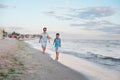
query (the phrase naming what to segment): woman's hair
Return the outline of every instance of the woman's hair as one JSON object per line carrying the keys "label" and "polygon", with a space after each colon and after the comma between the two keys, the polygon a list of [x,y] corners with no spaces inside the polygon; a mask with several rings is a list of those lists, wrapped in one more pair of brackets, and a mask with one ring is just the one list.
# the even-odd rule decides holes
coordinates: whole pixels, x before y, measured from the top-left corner
{"label": "woman's hair", "polygon": [[44,27],[43,30],[48,28]]}

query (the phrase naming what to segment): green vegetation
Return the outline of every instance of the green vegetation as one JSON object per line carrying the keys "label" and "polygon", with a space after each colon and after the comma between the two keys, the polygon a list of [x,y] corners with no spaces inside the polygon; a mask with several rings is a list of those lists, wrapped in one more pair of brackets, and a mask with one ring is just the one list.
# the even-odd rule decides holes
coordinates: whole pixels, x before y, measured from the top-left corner
{"label": "green vegetation", "polygon": [[12,32],[12,36],[13,35],[19,36],[21,34],[14,32],[16,31]]}
{"label": "green vegetation", "polygon": [[17,72],[15,68],[10,68],[12,69],[8,69],[7,72],[0,72],[0,80],[18,80],[17,77],[17,76],[16,77],[13,75],[16,75],[22,74],[22,72]]}
{"label": "green vegetation", "polygon": [[17,70],[14,68],[12,68],[8,70],[8,74],[22,74],[22,72],[15,71]]}
{"label": "green vegetation", "polygon": [[12,68],[8,70],[8,74],[15,74],[16,72],[17,71],[13,68]]}
{"label": "green vegetation", "polygon": [[6,73],[0,72],[0,79],[7,79],[9,75]]}
{"label": "green vegetation", "polygon": [[6,70],[1,70],[0,73],[0,80],[19,80],[18,78],[22,73],[23,75],[23,72],[24,68],[23,70],[24,63],[23,65],[22,60],[21,62],[18,58],[14,57],[13,56],[14,62],[15,65],[13,67],[5,69]]}
{"label": "green vegetation", "polygon": [[21,62],[23,61],[20,61],[16,58],[14,58],[15,64],[19,66],[23,66],[25,65]]}

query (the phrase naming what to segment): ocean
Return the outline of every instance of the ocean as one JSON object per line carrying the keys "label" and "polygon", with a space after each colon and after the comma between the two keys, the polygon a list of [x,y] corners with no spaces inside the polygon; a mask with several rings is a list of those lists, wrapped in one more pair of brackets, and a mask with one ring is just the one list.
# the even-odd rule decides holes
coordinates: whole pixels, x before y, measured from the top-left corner
{"label": "ocean", "polygon": [[[120,73],[120,40],[92,40],[76,39],[62,39],[62,45],[60,49],[60,55],[64,54],[72,56],[78,58],[78,60],[82,58],[83,59],[96,64],[97,65],[103,68],[105,68],[109,70],[116,71],[119,73]],[[38,39],[34,40],[25,41],[30,44],[34,47],[34,48],[39,49],[41,50],[41,46],[39,42],[38,44]],[[50,43],[48,43],[47,47],[47,51],[51,51],[53,55],[54,54],[55,56],[55,51],[53,43],[53,38]],[[101,80],[109,80],[107,79],[98,79]],[[78,68],[80,65],[81,64],[78,64]],[[71,65],[67,66],[70,67],[70,66]],[[118,74],[117,74],[118,76],[120,75]],[[62,57],[64,57],[63,55]],[[72,58],[71,59],[72,61]],[[61,62],[62,64],[62,61]],[[64,64],[64,61],[63,62]]]}
{"label": "ocean", "polygon": [[[90,61],[94,62],[98,64],[100,64],[107,67],[116,69],[117,71],[119,70],[120,72],[120,40],[63,40],[61,51],[61,53],[67,54],[80,58],[86,59]],[[49,49],[53,51],[55,50],[51,47],[53,45],[51,45],[47,48]]]}

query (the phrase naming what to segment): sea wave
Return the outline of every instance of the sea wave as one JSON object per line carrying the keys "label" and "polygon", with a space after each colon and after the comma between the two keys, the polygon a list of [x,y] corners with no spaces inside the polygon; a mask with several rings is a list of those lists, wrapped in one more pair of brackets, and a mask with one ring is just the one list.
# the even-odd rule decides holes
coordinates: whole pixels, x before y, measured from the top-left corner
{"label": "sea wave", "polygon": [[87,59],[92,61],[95,62],[105,65],[109,65],[113,66],[120,65],[120,58],[118,58],[106,56],[101,55],[90,52],[85,53],[81,53],[70,51],[61,51],[62,53],[72,55],[76,57],[81,58]]}

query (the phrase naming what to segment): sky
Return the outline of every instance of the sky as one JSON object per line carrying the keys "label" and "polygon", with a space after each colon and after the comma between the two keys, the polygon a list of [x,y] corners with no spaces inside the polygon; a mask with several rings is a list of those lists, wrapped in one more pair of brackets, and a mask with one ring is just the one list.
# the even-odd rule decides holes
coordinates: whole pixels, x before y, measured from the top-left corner
{"label": "sky", "polygon": [[120,4],[119,6],[120,2],[119,0],[0,0],[0,27],[4,28],[8,31],[16,31],[20,33],[32,33],[39,34],[42,30],[43,27],[47,27],[49,32],[58,32],[63,33],[79,35],[76,37],[87,38],[104,39],[104,38],[116,39],[120,39]]}

